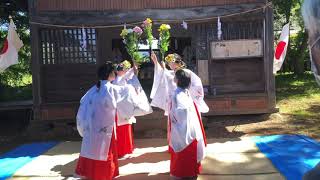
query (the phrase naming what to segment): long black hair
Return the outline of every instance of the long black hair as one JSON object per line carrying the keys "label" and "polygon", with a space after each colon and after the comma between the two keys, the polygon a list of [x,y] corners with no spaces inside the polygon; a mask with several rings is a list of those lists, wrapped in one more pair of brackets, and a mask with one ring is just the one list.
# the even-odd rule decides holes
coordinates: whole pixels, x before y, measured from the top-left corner
{"label": "long black hair", "polygon": [[101,80],[107,80],[112,72],[114,71],[114,67],[112,63],[110,62],[106,62],[106,63],[102,65],[98,68],[97,75],[99,80],[96,85],[99,89],[101,85]]}

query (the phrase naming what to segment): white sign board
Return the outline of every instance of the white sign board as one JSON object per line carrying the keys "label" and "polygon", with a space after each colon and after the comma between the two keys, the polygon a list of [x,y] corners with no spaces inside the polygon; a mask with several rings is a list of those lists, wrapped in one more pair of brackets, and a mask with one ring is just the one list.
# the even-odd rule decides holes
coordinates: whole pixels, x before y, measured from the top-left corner
{"label": "white sign board", "polygon": [[263,56],[263,47],[262,40],[229,40],[227,41],[211,42],[211,58],[214,59],[225,59],[232,58],[251,57],[259,57]]}

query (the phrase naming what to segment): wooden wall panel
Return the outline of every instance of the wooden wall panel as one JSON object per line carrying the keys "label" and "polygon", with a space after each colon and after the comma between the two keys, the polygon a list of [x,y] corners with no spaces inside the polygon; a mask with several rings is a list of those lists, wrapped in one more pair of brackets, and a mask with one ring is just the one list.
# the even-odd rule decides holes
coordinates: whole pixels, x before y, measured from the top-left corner
{"label": "wooden wall panel", "polygon": [[56,107],[43,107],[41,110],[41,120],[68,120],[70,119],[75,120],[77,109],[78,106],[69,107],[64,104],[65,105],[63,105]]}
{"label": "wooden wall panel", "polygon": [[207,102],[210,109],[210,111],[231,111],[232,109],[231,98],[226,98],[224,99],[220,99],[213,101],[212,100]]}
{"label": "wooden wall panel", "polygon": [[257,98],[255,99],[239,99],[236,101],[236,105],[235,105],[237,109],[242,110],[259,109],[267,109],[267,103],[266,98]]}
{"label": "wooden wall panel", "polygon": [[256,96],[254,96],[246,94],[247,95],[242,95],[236,96],[230,95],[215,97],[207,97],[206,102],[208,105],[210,109],[210,113],[203,114],[204,116],[221,115],[230,115],[251,114],[255,114],[272,113],[276,111],[273,109],[269,109],[268,106],[267,98],[266,94],[256,94]]}
{"label": "wooden wall panel", "polygon": [[211,93],[214,95],[237,94],[246,93],[261,93],[265,92],[264,67],[264,63],[262,59],[256,58],[258,59],[250,59],[228,60],[211,60],[210,70]]}
{"label": "wooden wall panel", "polygon": [[89,11],[110,10],[118,10],[123,9],[127,10],[150,9],[156,9],[180,8],[195,7],[199,6],[222,5],[234,4],[257,3],[264,3],[265,0],[209,0],[49,0],[51,1],[45,0],[38,0],[37,2],[39,11],[71,11],[69,10],[77,11],[81,11],[85,10]]}
{"label": "wooden wall panel", "polygon": [[42,98],[44,104],[50,103],[73,102],[79,102],[80,99],[85,93],[89,88],[95,84],[96,76],[96,65],[82,64],[71,64],[69,65],[52,65],[42,66]]}

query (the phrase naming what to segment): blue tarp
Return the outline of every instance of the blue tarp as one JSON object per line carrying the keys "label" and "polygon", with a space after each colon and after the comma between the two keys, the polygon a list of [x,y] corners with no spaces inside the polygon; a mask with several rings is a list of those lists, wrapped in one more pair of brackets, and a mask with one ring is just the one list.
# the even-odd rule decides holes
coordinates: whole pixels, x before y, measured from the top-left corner
{"label": "blue tarp", "polygon": [[298,135],[276,135],[272,136],[261,136],[252,138],[262,153],[263,153],[271,160],[273,164],[286,179],[291,180],[301,180],[304,174],[316,166],[320,161],[320,143],[306,136]]}
{"label": "blue tarp", "polygon": [[58,144],[58,142],[48,142],[44,143],[36,143],[24,145],[20,146],[13,150],[7,153],[0,156],[0,180],[4,180],[10,177],[20,168],[31,161],[35,158],[42,154],[46,152],[50,149]]}

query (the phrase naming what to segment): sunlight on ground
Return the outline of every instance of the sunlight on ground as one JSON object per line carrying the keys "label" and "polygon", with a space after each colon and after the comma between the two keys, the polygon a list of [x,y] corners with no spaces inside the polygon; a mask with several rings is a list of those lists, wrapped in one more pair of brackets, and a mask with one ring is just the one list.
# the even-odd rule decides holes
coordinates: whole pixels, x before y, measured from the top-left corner
{"label": "sunlight on ground", "polygon": [[214,159],[214,160],[219,162],[228,164],[237,163],[241,163],[250,162],[250,159],[246,156],[244,154],[236,153],[224,153],[226,154],[219,153],[221,154],[216,154],[212,156],[213,155],[209,155],[208,158],[210,158]]}
{"label": "sunlight on ground", "polygon": [[119,168],[121,176],[125,176],[131,174],[136,174],[145,173],[149,175],[151,175],[169,173],[170,169],[170,160],[164,160],[166,161],[162,161],[155,163],[138,163],[136,164],[130,163]]}
{"label": "sunlight on ground", "polygon": [[[119,168],[121,176],[126,176],[132,174],[139,174],[144,173],[150,175],[169,173],[170,162],[169,158],[169,154],[167,153],[168,147],[169,146],[162,146],[158,147],[154,146],[156,147],[136,148],[132,154],[128,155],[123,158],[120,159],[119,162],[120,167]],[[157,163],[156,161],[152,162],[147,162],[151,160],[157,160]],[[141,160],[141,161],[137,160],[140,156]]]}
{"label": "sunlight on ground", "polygon": [[159,147],[153,147],[139,148],[135,148],[133,154],[138,154],[136,155],[141,154],[148,152],[149,153],[154,152],[152,153],[159,152],[166,152],[168,150],[168,146],[161,146]]}
{"label": "sunlight on ground", "polygon": [[[78,158],[79,157],[79,153],[75,153],[77,154],[60,155],[56,155],[52,156],[44,155],[40,156],[26,165],[20,169],[15,173],[15,176],[22,176],[20,177],[29,176],[50,176],[48,177],[66,176],[73,175],[73,171],[75,166],[75,162]],[[74,163],[70,164],[70,163],[74,161]]]}
{"label": "sunlight on ground", "polygon": [[[207,154],[206,159],[202,161],[203,169],[203,175],[198,179],[211,179],[219,175],[225,175],[230,176],[230,178],[238,177],[239,174],[248,174],[265,173],[278,174],[277,177],[281,177],[269,161],[257,148],[250,138],[243,138],[239,139],[208,139]],[[119,160],[119,164],[120,176],[116,178],[122,180],[131,179],[169,179],[170,163],[170,154],[167,152],[166,139],[145,139],[143,140],[137,140],[136,143],[137,147],[133,153],[124,157]],[[71,180],[74,172],[80,149],[80,142],[64,142],[51,149],[45,154],[37,158],[19,170],[12,179],[21,180],[19,179],[29,180],[46,179],[66,179]]]}
{"label": "sunlight on ground", "polygon": [[211,142],[215,140],[208,141],[207,149],[207,153],[215,153],[213,154],[220,153],[226,153],[230,152],[235,153],[254,152],[258,152],[259,151],[254,142],[249,139],[251,138],[242,137],[244,138],[242,138],[232,141],[225,139],[225,142],[221,143],[213,143]]}

